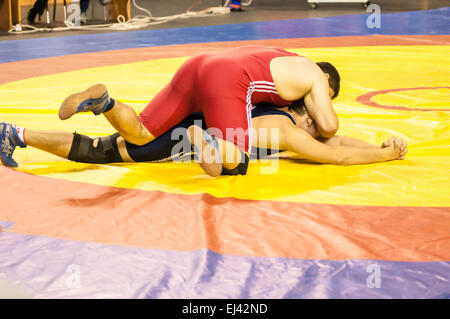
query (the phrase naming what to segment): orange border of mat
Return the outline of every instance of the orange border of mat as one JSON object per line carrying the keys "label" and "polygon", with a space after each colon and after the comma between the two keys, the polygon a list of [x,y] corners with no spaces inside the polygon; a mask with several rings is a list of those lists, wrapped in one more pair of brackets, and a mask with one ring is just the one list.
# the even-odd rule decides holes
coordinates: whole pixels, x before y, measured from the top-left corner
{"label": "orange border of mat", "polygon": [[14,221],[15,225],[7,231],[22,234],[47,236],[62,239],[146,248],[186,251],[207,248],[222,254],[249,256],[285,257],[308,259],[329,259],[334,260],[357,259],[377,259],[397,261],[441,261],[450,260],[450,241],[448,225],[450,225],[450,208],[434,207],[377,207],[243,200],[232,198],[216,198],[208,194],[192,195],[174,194],[156,191],[151,192],[133,189],[126,189],[67,181],[32,175],[0,167],[1,203],[9,209],[0,211],[0,220]]}

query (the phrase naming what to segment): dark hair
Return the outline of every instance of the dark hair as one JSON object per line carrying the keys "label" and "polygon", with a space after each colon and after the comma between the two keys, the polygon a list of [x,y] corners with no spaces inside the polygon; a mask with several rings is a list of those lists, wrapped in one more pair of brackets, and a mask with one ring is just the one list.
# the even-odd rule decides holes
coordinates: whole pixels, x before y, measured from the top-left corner
{"label": "dark hair", "polygon": [[301,99],[293,101],[289,106],[288,104],[288,110],[291,110],[295,112],[301,116],[308,112],[304,101],[304,98],[301,98]]}
{"label": "dark hair", "polygon": [[318,62],[317,64],[321,69],[323,72],[329,74],[329,85],[333,90],[335,93],[333,97],[331,98],[333,99],[338,96],[340,88],[340,76],[337,70],[331,63],[325,62]]}

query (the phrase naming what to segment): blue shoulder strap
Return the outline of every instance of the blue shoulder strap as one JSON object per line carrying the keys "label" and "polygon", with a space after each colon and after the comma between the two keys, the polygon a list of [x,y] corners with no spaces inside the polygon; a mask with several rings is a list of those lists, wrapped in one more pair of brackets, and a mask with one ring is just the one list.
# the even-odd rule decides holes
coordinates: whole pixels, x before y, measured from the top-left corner
{"label": "blue shoulder strap", "polygon": [[293,123],[295,125],[296,123],[293,118],[290,114],[274,107],[269,104],[261,103],[263,104],[258,104],[253,107],[252,112],[252,118],[267,115],[283,115],[289,118]]}

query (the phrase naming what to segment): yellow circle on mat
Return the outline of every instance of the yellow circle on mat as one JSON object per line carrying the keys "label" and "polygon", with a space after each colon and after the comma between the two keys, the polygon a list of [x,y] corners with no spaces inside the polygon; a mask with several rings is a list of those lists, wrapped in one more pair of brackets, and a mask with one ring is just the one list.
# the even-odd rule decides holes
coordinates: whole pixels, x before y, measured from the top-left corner
{"label": "yellow circle on mat", "polygon": [[[405,139],[409,144],[409,152],[405,160],[366,165],[344,166],[306,164],[294,159],[284,159],[277,161],[251,163],[247,176],[211,178],[205,175],[197,164],[158,163],[95,165],[69,162],[30,147],[16,150],[15,157],[20,164],[19,170],[38,175],[67,180],[119,187],[187,194],[209,193],[214,196],[258,200],[269,200],[332,204],[392,206],[449,206],[450,190],[450,128],[450,112],[430,112],[381,109],[360,104],[355,100],[358,96],[373,91],[398,88],[449,86],[450,73],[449,46],[381,46],[377,47],[354,47],[305,49],[291,50],[317,61],[329,61],[336,65],[342,76],[341,95],[333,102],[341,122],[338,134],[352,136],[378,145],[393,134]],[[138,111],[142,110],[150,99],[170,80],[173,74],[186,58],[172,58],[95,68],[38,77],[0,85],[0,112],[1,120],[36,130],[52,130],[75,131],[93,136],[110,134],[114,131],[103,117],[95,117],[90,114],[78,114],[68,121],[59,121],[56,114],[60,104],[67,95],[85,88],[90,84],[101,82],[107,85],[112,96],[132,106]],[[449,108],[448,94],[438,90],[427,92],[408,92],[407,100],[414,100],[423,107],[438,108]],[[392,94],[385,94],[378,102],[394,105],[399,104],[399,97]]]}

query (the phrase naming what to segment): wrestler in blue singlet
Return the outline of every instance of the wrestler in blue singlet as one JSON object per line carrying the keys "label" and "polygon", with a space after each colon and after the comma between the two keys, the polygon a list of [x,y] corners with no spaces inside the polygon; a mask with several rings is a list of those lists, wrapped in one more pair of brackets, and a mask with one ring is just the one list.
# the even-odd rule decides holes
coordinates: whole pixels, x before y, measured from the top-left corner
{"label": "wrestler in blue singlet", "polygon": [[[128,153],[133,160],[137,162],[150,162],[170,160],[173,147],[180,142],[180,139],[172,139],[172,135],[173,131],[179,128],[187,129],[189,127],[201,121],[203,130],[207,129],[205,121],[202,113],[193,113],[186,118],[180,123],[148,144],[141,146],[134,145],[127,142],[126,145]],[[274,108],[268,104],[257,104],[252,110],[252,118],[267,115],[282,115],[287,116],[294,124],[296,124],[292,116],[288,113],[278,109]],[[280,150],[268,150],[252,147],[252,151],[251,158],[260,158],[261,154],[268,155],[280,152]],[[180,156],[187,155],[181,153],[178,155]]]}

